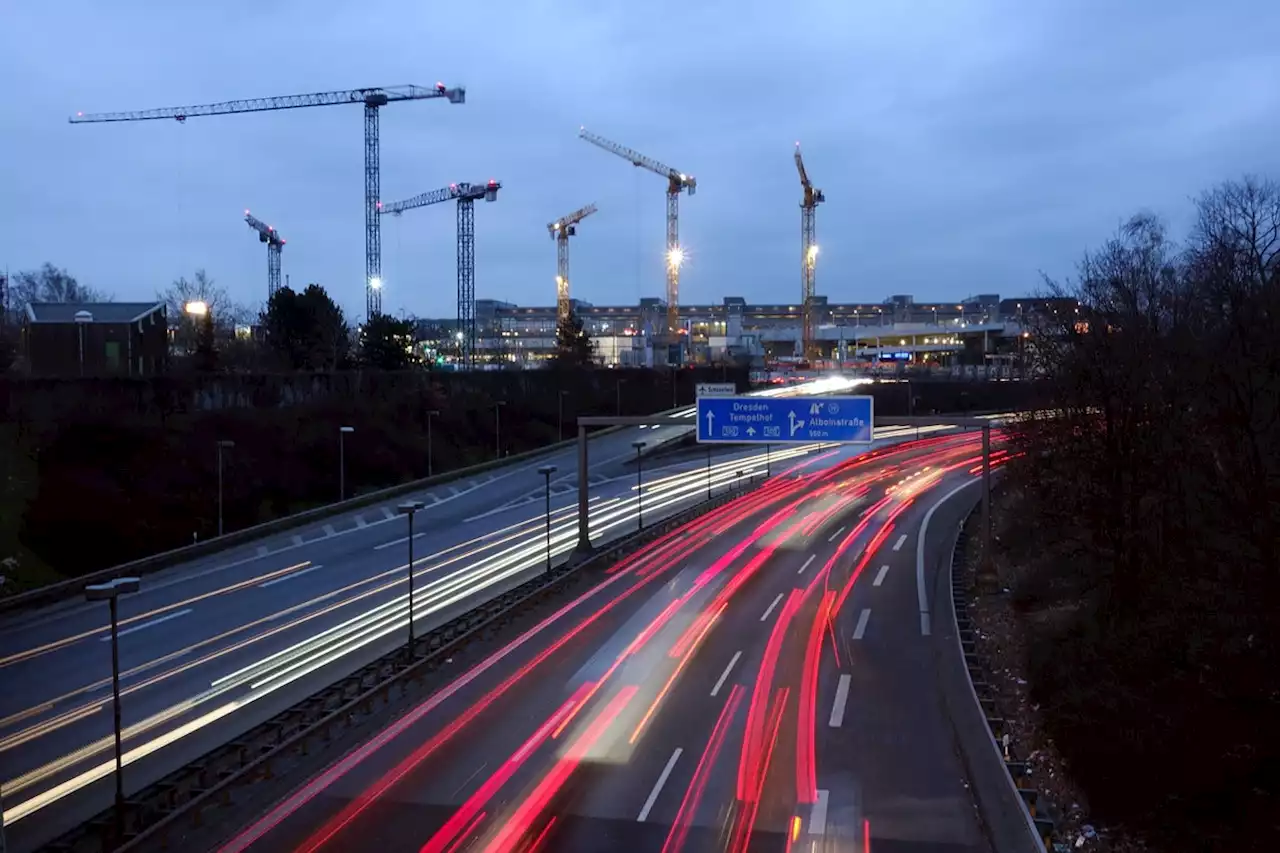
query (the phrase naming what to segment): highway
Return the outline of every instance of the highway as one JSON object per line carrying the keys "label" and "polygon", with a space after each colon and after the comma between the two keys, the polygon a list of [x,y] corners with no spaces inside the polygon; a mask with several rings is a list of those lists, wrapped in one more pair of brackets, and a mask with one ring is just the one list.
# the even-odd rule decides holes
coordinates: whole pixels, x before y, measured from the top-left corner
{"label": "highway", "polygon": [[646,547],[614,568],[577,599],[550,604],[518,634],[456,662],[459,676],[382,731],[224,840],[221,852],[415,850],[427,853],[475,851],[823,851],[977,853],[987,849],[934,684],[934,638],[925,619],[937,564],[949,554],[957,524],[979,495],[980,436],[951,434],[857,458],[847,447],[797,459],[765,485]]}
{"label": "highway", "polygon": [[[135,790],[402,643],[407,635],[407,522],[387,505],[329,520],[316,531],[302,531],[146,577],[141,593],[122,599],[120,642],[126,790]],[[7,833],[13,850],[32,848],[108,806],[111,743],[110,654],[105,605],[76,602],[7,619],[0,627],[0,667],[5,683],[22,687],[0,691],[0,766]],[[576,542],[576,457],[566,450],[559,457],[494,472],[491,479],[436,487],[423,496],[414,536],[415,629],[421,633],[538,572],[544,564],[544,485],[537,466],[563,463],[553,482],[553,559],[564,559]],[[596,544],[625,534],[638,525],[633,447],[637,434],[656,445],[685,428],[626,429],[593,441],[591,533]],[[706,458],[685,454],[684,461],[654,461],[643,470],[642,512],[647,521],[677,512],[707,495]],[[762,476],[767,459],[757,450],[716,454],[709,474],[713,490],[732,488],[740,476]],[[804,447],[769,455],[777,466],[817,448]],[[888,430],[882,441],[899,441],[916,431]]]}

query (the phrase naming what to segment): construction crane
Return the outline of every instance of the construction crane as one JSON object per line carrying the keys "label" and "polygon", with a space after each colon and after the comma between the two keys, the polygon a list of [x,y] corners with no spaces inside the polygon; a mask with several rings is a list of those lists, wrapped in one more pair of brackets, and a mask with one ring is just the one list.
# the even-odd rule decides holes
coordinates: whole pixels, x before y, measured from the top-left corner
{"label": "construction crane", "polygon": [[816,332],[815,278],[816,264],[819,248],[816,242],[816,207],[826,200],[823,191],[814,187],[809,178],[803,161],[799,141],[795,146],[794,158],[803,190],[803,198],[801,203],[802,219],[802,346],[804,358],[812,363],[819,357]]}
{"label": "construction crane", "polygon": [[465,104],[465,87],[448,87],[439,82],[432,88],[411,85],[363,88],[341,91],[240,100],[203,105],[153,109],[140,111],[88,114],[81,112],[70,118],[72,124],[172,119],[182,123],[192,117],[248,113],[360,103],[364,106],[366,273],[365,285],[367,315],[371,317],[381,312],[381,254],[379,204],[380,196],[380,164],[379,109],[391,102],[446,98],[450,104]]}
{"label": "construction crane", "polygon": [[671,343],[678,343],[680,339],[679,302],[679,271],[684,258],[678,235],[678,205],[680,193],[686,189],[691,196],[696,193],[697,184],[696,179],[626,147],[610,141],[581,127],[579,137],[636,165],[668,179],[667,198],[666,296],[667,302],[667,334]]}
{"label": "construction crane", "polygon": [[588,216],[598,211],[595,203],[591,203],[574,212],[547,225],[551,238],[556,239],[557,251],[557,273],[556,277],[557,295],[557,315],[559,323],[563,323],[570,315],[569,286],[569,237],[576,235],[576,225]]}
{"label": "construction crane", "polygon": [[476,319],[474,269],[474,201],[481,199],[489,203],[496,200],[501,183],[492,179],[486,182],[470,183],[456,183],[444,188],[427,192],[403,201],[379,205],[379,213],[399,215],[405,211],[451,200],[457,200],[457,319],[460,350],[460,366],[464,369],[474,368],[477,333]]}
{"label": "construction crane", "polygon": [[280,288],[281,280],[281,255],[282,249],[286,242],[275,229],[252,215],[250,211],[246,208],[244,218],[246,223],[258,233],[260,241],[267,244],[268,273],[268,304]]}

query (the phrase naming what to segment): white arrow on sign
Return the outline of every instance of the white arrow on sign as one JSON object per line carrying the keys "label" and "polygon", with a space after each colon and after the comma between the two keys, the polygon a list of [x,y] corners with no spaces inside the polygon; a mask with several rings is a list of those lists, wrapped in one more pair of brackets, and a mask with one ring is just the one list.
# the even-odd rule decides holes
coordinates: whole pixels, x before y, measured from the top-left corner
{"label": "white arrow on sign", "polygon": [[805,420],[797,420],[796,414],[794,410],[789,412],[790,430],[790,436],[794,436],[799,429],[803,428],[805,424]]}
{"label": "white arrow on sign", "polygon": [[714,419],[714,414],[711,410],[706,413],[707,427],[707,433],[709,437],[714,435],[713,427]]}
{"label": "white arrow on sign", "polygon": [[756,434],[756,430],[752,427],[748,427],[746,431],[749,436],[753,436]]}

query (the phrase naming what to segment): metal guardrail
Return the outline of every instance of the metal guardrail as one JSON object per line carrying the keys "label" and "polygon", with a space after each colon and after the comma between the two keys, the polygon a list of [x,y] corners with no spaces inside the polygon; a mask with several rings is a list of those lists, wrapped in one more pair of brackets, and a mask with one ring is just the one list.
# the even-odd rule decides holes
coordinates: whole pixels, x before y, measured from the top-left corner
{"label": "metal guardrail", "polygon": [[956,632],[973,695],[987,724],[991,737],[991,745],[1003,762],[1009,783],[1016,792],[1026,810],[1028,821],[1038,842],[1037,849],[1042,852],[1052,848],[1052,836],[1059,814],[1057,807],[1041,791],[1029,786],[1030,764],[1026,757],[1021,756],[1009,730],[1008,722],[988,675],[989,667],[976,646],[976,636],[968,610],[971,579],[973,574],[967,556],[969,522],[978,511],[976,506],[962,524],[951,558],[951,594],[955,618]]}
{"label": "metal guardrail", "polygon": [[127,798],[124,843],[115,838],[115,813],[109,809],[39,849],[39,853],[131,853],[167,847],[184,826],[200,825],[207,810],[218,807],[236,808],[232,795],[273,777],[273,766],[291,756],[305,756],[318,743],[325,744],[356,728],[375,713],[409,697],[438,668],[473,640],[485,640],[529,609],[557,595],[587,569],[605,568],[637,549],[704,514],[755,490],[768,481],[762,478],[711,498],[592,554],[586,561],[565,563],[487,601],[418,638],[410,651],[403,645]]}
{"label": "metal guardrail", "polygon": [[[30,609],[80,596],[85,585],[105,582],[118,577],[146,575],[305,525],[387,501],[415,492],[479,474],[512,464],[535,460],[543,456],[576,446],[576,437],[520,453],[377,490],[217,536],[192,544],[10,596],[0,598],[0,614]],[[600,429],[590,435],[590,439],[615,432],[623,427]],[[666,415],[670,412],[659,412],[654,417]],[[670,411],[680,411],[689,407],[684,406]]]}

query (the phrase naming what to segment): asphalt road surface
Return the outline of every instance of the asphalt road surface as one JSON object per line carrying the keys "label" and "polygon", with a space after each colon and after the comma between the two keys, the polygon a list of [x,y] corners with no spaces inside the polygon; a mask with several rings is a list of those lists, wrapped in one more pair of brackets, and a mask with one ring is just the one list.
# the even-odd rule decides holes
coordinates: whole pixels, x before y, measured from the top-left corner
{"label": "asphalt road surface", "polygon": [[[389,506],[370,509],[144,578],[142,591],[121,600],[120,645],[126,791],[135,790],[404,642],[408,627],[408,522]],[[110,641],[105,604],[70,603],[0,622],[0,788],[10,849],[31,849],[109,806],[111,793]],[[414,539],[414,624],[420,633],[525,580],[545,566],[545,487],[537,466],[564,463],[552,483],[552,559],[563,559],[576,544],[576,456],[514,466],[472,481],[437,487],[419,497],[427,507],[416,517]],[[783,467],[817,451],[812,447],[763,454],[756,450],[718,453],[708,471],[705,457],[644,465],[638,501],[633,446],[638,433],[654,446],[683,431],[679,427],[621,431],[592,441],[591,533],[597,544],[636,530],[639,510],[648,522],[679,511],[706,496],[708,479],[714,492],[736,486],[740,476],[762,476],[767,463]],[[899,441],[915,432],[889,431],[884,441]]]}
{"label": "asphalt road surface", "polygon": [[[934,685],[934,638],[925,619],[937,565],[950,550],[960,518],[977,497],[974,472],[981,464],[981,437],[952,435],[854,460],[849,449],[813,455],[758,490],[694,522],[621,563],[593,588],[459,674],[454,681],[235,834],[221,852],[416,850],[429,853],[460,851],[845,851],[975,853],[988,850]],[[919,541],[926,517],[932,522],[922,547]]]}

